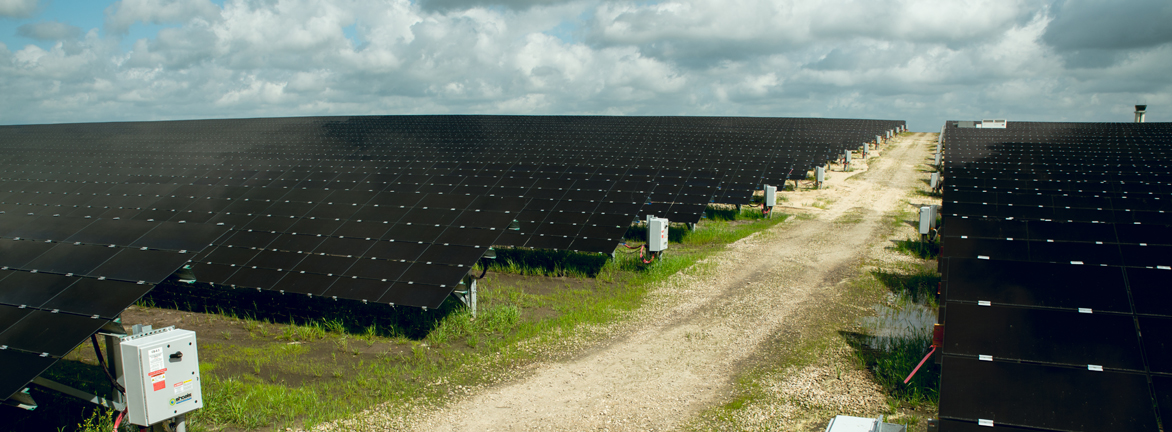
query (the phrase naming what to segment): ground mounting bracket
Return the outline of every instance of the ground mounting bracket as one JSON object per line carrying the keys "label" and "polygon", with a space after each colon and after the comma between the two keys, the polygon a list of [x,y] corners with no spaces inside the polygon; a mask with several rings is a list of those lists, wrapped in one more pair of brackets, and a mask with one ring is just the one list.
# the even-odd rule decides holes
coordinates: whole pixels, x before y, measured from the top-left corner
{"label": "ground mounting bracket", "polygon": [[[125,409],[125,404],[119,401],[111,400],[72,387],[39,376],[33,379],[32,383],[60,393],[78,398],[94,404],[112,409],[116,411],[121,411]],[[35,409],[35,402],[33,407]]]}
{"label": "ground mounting bracket", "polygon": [[28,391],[27,386],[21,390],[2,402],[3,404],[30,411],[37,409],[37,404]]}

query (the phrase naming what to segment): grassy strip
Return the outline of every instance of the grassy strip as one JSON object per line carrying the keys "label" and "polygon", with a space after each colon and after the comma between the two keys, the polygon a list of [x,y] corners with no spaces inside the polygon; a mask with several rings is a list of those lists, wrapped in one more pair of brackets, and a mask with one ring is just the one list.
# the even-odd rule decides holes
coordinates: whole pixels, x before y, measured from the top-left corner
{"label": "grassy strip", "polygon": [[201,318],[227,327],[218,335],[201,334],[201,370],[206,407],[189,416],[192,431],[302,427],[348,417],[382,402],[394,412],[405,412],[413,405],[441,404],[452,395],[505,380],[517,367],[534,361],[568,355],[581,346],[563,347],[567,340],[591,337],[581,331],[591,325],[612,323],[641,306],[649,288],[733,242],[786,220],[786,214],[772,218],[730,221],[703,221],[669,247],[664,260],[647,265],[623,247],[591,273],[553,265],[558,257],[539,257],[537,251],[498,251],[498,263],[505,256],[503,271],[481,281],[479,315],[473,320],[468,310],[457,307],[440,317],[424,339],[384,335],[375,329],[356,334],[342,321],[294,321],[287,323],[227,314],[209,314]]}

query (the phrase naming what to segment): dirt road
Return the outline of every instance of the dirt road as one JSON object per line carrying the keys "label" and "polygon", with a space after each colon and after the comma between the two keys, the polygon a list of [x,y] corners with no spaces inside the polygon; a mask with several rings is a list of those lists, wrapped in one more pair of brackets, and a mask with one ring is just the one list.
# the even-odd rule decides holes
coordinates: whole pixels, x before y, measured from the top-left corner
{"label": "dirt road", "polygon": [[934,135],[916,134],[896,138],[866,170],[830,173],[827,190],[786,193],[791,206],[810,206],[809,217],[796,218],[733,244],[729,248],[653,289],[648,301],[620,335],[585,354],[568,361],[542,365],[523,379],[472,395],[423,418],[414,428],[422,431],[603,430],[673,430],[700,411],[723,400],[742,361],[756,351],[762,342],[785,327],[819,313],[818,305],[839,282],[850,276],[885,226],[885,214],[904,204],[908,193],[924,175],[916,171],[927,156],[926,144]]}

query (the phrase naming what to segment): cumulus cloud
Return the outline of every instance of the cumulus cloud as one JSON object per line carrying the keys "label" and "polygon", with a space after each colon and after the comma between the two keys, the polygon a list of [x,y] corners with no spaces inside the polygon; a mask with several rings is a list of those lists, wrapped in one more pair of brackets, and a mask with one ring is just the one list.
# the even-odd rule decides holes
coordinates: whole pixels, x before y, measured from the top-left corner
{"label": "cumulus cloud", "polygon": [[205,21],[215,21],[219,14],[219,7],[207,0],[164,0],[160,1],[144,0],[119,0],[106,9],[105,25],[108,31],[117,34],[125,34],[134,23],[141,22],[157,24],[186,23],[196,19],[201,19]]}
{"label": "cumulus cloud", "polygon": [[[311,115],[463,113],[808,116],[906,119],[916,130],[937,130],[944,119],[997,118],[1048,120],[1128,120],[1121,109],[1141,98],[1152,104],[1151,120],[1159,120],[1157,103],[1172,103],[1172,85],[1166,78],[1172,50],[1156,24],[1135,26],[1144,36],[1112,36],[1113,42],[1085,40],[1072,29],[1084,26],[1100,5],[1080,0],[1054,5],[1045,0],[873,0],[770,1],[760,0],[670,0],[653,3],[606,0],[427,0],[227,0],[222,7],[205,0],[121,0],[106,9],[106,36],[52,20],[25,25],[21,34],[56,45],[0,46],[0,90],[7,99],[0,109],[2,122],[24,123]],[[126,44],[120,40],[135,23],[166,24],[150,36]],[[1070,58],[1097,49],[1112,58],[1095,69],[1076,65]],[[1143,3],[1134,8],[1155,16],[1163,5]]]}
{"label": "cumulus cloud", "polygon": [[38,7],[38,0],[0,0],[0,17],[21,18],[32,16],[36,11]]}
{"label": "cumulus cloud", "polygon": [[17,28],[17,35],[39,40],[50,41],[55,41],[69,39],[77,39],[82,33],[82,29],[78,27],[56,21],[37,22],[36,23],[24,24]]}

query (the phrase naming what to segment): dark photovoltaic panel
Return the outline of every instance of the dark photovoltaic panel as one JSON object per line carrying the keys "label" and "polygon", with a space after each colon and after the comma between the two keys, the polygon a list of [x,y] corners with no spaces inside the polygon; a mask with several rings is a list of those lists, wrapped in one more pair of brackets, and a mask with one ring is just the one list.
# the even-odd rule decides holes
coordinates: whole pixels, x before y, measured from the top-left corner
{"label": "dark photovoltaic panel", "polygon": [[[187,262],[200,283],[310,296],[437,308],[491,245],[612,253],[632,221],[651,213],[681,222],[698,222],[708,202],[746,203],[761,185],[804,177],[809,168],[903,124],[897,121],[751,118],[414,116],[267,119],[17,126],[0,127],[0,272],[0,306],[7,307],[0,331],[0,361],[27,365],[18,376],[32,378],[50,363],[19,358],[54,359]],[[46,339],[29,333],[34,328],[67,328]]]}
{"label": "dark photovoltaic panel", "polygon": [[943,136],[946,147],[941,259],[941,319],[945,326],[940,401],[941,431],[974,430],[982,420],[1003,427],[1036,430],[1157,430],[1159,422],[1171,421],[1167,383],[1172,377],[1172,312],[1168,281],[1172,274],[1172,219],[1167,212],[1172,199],[1172,124],[1095,124],[1010,122],[1006,129],[960,128],[949,122]]}
{"label": "dark photovoltaic panel", "polygon": [[[1158,430],[1151,404],[1138,404],[1134,402],[1149,400],[1149,388],[1145,374],[1120,371],[1087,372],[1086,368],[1067,367],[1060,365],[1036,364],[1001,361],[990,362],[959,356],[944,356],[941,368],[950,372],[941,376],[940,416],[952,420],[982,419],[993,420],[994,430],[1004,426],[1028,427],[1032,430],[1095,431],[1121,430],[1136,431]],[[965,423],[975,426],[976,421]]]}

